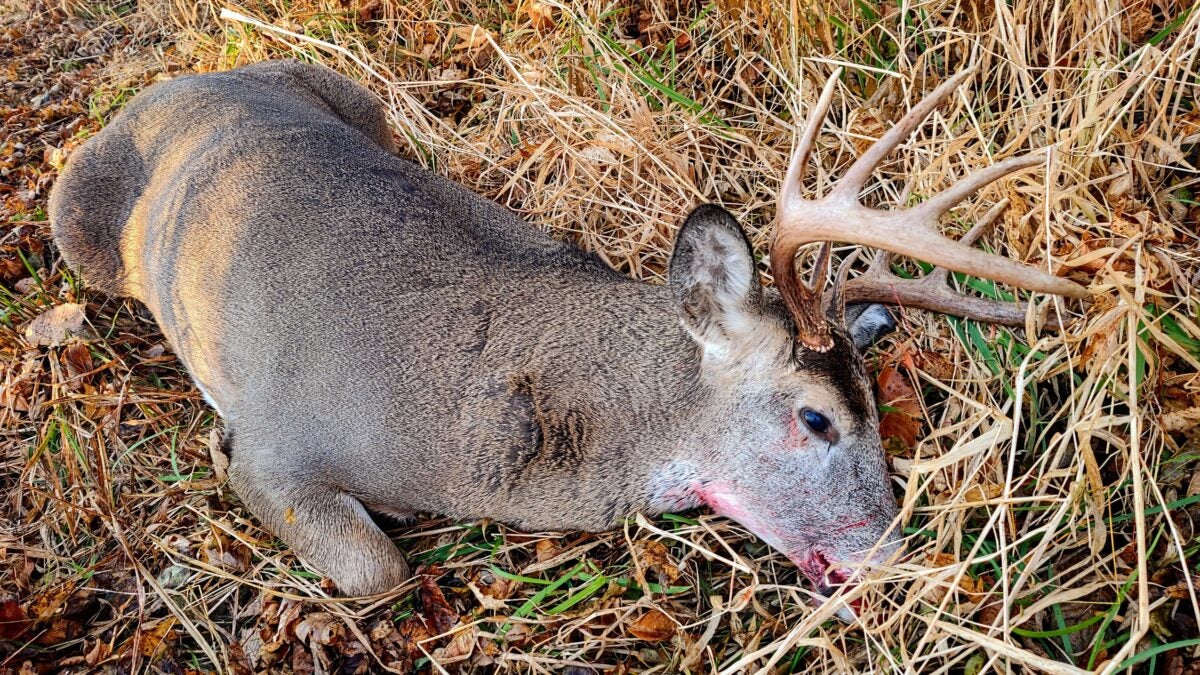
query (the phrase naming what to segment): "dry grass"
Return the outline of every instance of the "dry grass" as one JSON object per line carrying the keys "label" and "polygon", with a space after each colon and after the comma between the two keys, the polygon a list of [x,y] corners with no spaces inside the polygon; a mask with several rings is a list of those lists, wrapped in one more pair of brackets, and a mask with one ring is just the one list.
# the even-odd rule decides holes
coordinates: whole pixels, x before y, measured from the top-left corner
{"label": "dry grass", "polygon": [[[872,3],[648,0],[644,2],[281,0],[206,5],[72,1],[7,15],[4,27],[27,25],[39,38],[4,36],[6,55],[51,48],[47,71],[13,69],[5,85],[6,113],[29,107],[37,88],[68,78],[50,100],[76,103],[60,117],[14,114],[6,124],[4,256],[11,262],[3,286],[3,511],[0,520],[0,669],[309,671],[544,672],[967,672],[1185,671],[1197,651],[1200,491],[1200,247],[1197,240],[1200,14],[1169,0]],[[856,626],[830,620],[831,606],[816,607],[789,564],[732,523],[701,513],[629,522],[623,531],[602,535],[523,535],[493,523],[424,522],[393,532],[424,573],[422,582],[370,603],[329,600],[324,585],[241,509],[209,458],[216,421],[137,307],[84,290],[57,261],[40,208],[61,153],[95,130],[120,102],[164,72],[223,69],[284,55],[318,60],[370,86],[385,103],[405,154],[514,209],[557,236],[573,239],[632,276],[659,282],[680,216],[699,201],[719,201],[740,216],[763,251],[776,191],[799,120],[834,67],[848,68],[810,170],[809,189],[819,191],[918,96],[967,63],[980,73],[878,172],[868,199],[883,205],[920,200],[963,173],[1020,150],[1053,147],[1049,164],[991,188],[945,223],[955,233],[1002,196],[1013,201],[989,246],[1091,285],[1094,302],[1064,307],[1071,320],[1064,331],[1027,334],[905,311],[900,331],[871,353],[872,368],[916,392],[885,419],[910,554],[862,588],[868,610]],[[28,346],[23,328],[49,305],[83,302],[90,330],[62,347]],[[222,7],[245,17],[221,20]]]}

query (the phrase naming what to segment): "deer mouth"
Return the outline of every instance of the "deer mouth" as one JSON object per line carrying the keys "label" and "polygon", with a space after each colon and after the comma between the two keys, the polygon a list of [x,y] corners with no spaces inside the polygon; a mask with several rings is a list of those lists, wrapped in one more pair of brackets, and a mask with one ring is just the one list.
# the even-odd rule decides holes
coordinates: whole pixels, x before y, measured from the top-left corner
{"label": "deer mouth", "polygon": [[850,577],[849,571],[841,568],[831,568],[831,560],[823,551],[813,548],[801,555],[792,558],[799,569],[812,584],[816,590],[824,595],[828,595],[842,585],[846,584]]}
{"label": "deer mouth", "polygon": [[[845,568],[835,567],[831,568],[832,561],[822,550],[814,548],[799,555],[790,556],[801,572],[810,582],[819,595],[827,599],[839,589],[850,590],[855,584],[851,579],[851,571]],[[861,612],[861,597],[848,602],[849,609],[844,607],[838,610],[837,616],[848,623],[853,621],[856,615]]]}

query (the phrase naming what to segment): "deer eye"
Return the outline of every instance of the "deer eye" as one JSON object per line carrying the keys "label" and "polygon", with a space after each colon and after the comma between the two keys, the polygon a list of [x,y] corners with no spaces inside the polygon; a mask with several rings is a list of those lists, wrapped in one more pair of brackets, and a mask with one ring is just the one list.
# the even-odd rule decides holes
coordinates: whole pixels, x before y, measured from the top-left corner
{"label": "deer eye", "polygon": [[820,413],[806,408],[801,411],[800,416],[808,428],[817,434],[822,435],[828,434],[831,424],[827,417]]}

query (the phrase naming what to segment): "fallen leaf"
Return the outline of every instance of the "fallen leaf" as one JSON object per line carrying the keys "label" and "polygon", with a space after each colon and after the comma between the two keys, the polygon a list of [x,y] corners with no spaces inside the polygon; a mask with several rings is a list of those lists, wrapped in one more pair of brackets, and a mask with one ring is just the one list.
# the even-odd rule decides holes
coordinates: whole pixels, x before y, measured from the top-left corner
{"label": "fallen leaf", "polygon": [[1169,432],[1180,432],[1190,430],[1200,425],[1200,407],[1193,407],[1185,409],[1171,412],[1162,415],[1161,422],[1163,429]]}
{"label": "fallen leaf", "polygon": [[450,29],[450,35],[459,41],[452,47],[452,51],[472,50],[480,48],[488,44],[490,35],[486,29],[476,24],[469,26],[457,26]]}
{"label": "fallen leaf", "polygon": [[344,627],[339,619],[333,614],[321,612],[306,615],[294,628],[296,638],[300,641],[312,645],[335,646],[341,642],[344,635]]}
{"label": "fallen leaf", "polygon": [[396,641],[402,652],[407,658],[411,660],[423,657],[425,652],[422,648],[424,642],[434,636],[420,617],[415,615],[401,622],[397,629]]}
{"label": "fallen leaf", "polygon": [[526,16],[530,21],[532,27],[539,32],[544,33],[553,29],[555,24],[553,16],[554,8],[541,0],[526,0],[521,9],[520,13]]}
{"label": "fallen leaf", "polygon": [[51,308],[31,320],[25,331],[25,339],[30,346],[52,346],[59,345],[69,337],[80,333],[83,329],[85,318],[83,306],[76,303],[64,303]]}
{"label": "fallen leaf", "polygon": [[222,483],[226,481],[228,477],[228,470],[230,463],[229,457],[224,450],[223,434],[216,429],[212,429],[209,434],[208,441],[208,447],[213,470],[215,478]]}
{"label": "fallen leaf", "polygon": [[898,410],[915,417],[921,417],[921,406],[916,392],[910,383],[907,377],[892,367],[884,367],[877,378],[877,384],[879,388],[880,400],[885,401],[887,405]]}
{"label": "fallen leaf", "polygon": [[867,149],[873,146],[876,140],[880,138],[888,128],[875,114],[869,112],[855,119],[851,128],[850,141],[859,156],[863,155]]}
{"label": "fallen leaf", "polygon": [[[681,575],[682,571],[672,558],[668,549],[662,542],[654,540],[640,540],[633,543],[639,565],[643,573],[648,572],[655,573],[659,581],[667,585],[673,584]],[[643,577],[642,581],[648,580]]]}
{"label": "fallen leaf", "polygon": [[537,562],[541,563],[554,558],[561,552],[561,548],[553,541],[549,539],[541,539],[535,545],[535,555]]}
{"label": "fallen leaf", "polygon": [[81,342],[73,342],[63,350],[60,359],[66,369],[69,376],[73,381],[90,372],[93,368],[93,359],[87,345]]}
{"label": "fallen leaf", "polygon": [[676,623],[661,611],[654,608],[639,617],[629,628],[629,633],[638,639],[650,642],[660,642],[668,640],[676,633]]}
{"label": "fallen leaf", "polygon": [[49,620],[60,613],[68,603],[78,586],[77,582],[73,581],[61,584],[43,587],[30,602],[28,609],[30,615],[41,621]]}
{"label": "fallen leaf", "polygon": [[477,626],[471,625],[457,632],[451,642],[441,649],[434,652],[438,662],[443,665],[467,658],[474,652],[480,631]]}
{"label": "fallen leaf", "polygon": [[520,582],[507,580],[493,573],[489,570],[483,569],[478,573],[473,581],[469,581],[467,585],[483,608],[492,611],[497,611],[507,609],[506,600],[513,595],[514,590],[520,586]]}
{"label": "fallen leaf", "polygon": [[1151,0],[1124,0],[1121,27],[1125,29],[1127,38],[1131,42],[1136,43],[1140,41],[1142,37],[1154,27],[1155,23],[1153,12],[1153,6]]}
{"label": "fallen leaf", "polygon": [[902,447],[892,449],[906,451],[916,447],[922,415],[917,393],[904,375],[894,368],[885,366],[877,377],[878,398],[885,410],[880,420],[880,436],[885,440],[893,439],[900,443]]}
{"label": "fallen leaf", "polygon": [[174,628],[177,621],[174,617],[167,617],[139,631],[137,638],[138,651],[142,656],[152,659],[160,655],[177,637]]}
{"label": "fallen leaf", "polygon": [[980,624],[984,626],[992,626],[1001,612],[1002,603],[993,602],[979,607],[975,613],[975,617]]}
{"label": "fallen leaf", "polygon": [[112,652],[112,647],[105,641],[101,639],[97,639],[93,647],[85,654],[84,659],[86,664],[92,668],[109,657]]}
{"label": "fallen leaf", "polygon": [[954,366],[945,356],[938,352],[921,350],[914,354],[913,361],[916,367],[938,380],[946,380],[952,378],[954,373]]}
{"label": "fallen leaf", "polygon": [[1164,589],[1164,595],[1172,599],[1185,599],[1190,597],[1191,591],[1191,586],[1186,582],[1179,582]]}
{"label": "fallen leaf", "polygon": [[382,8],[381,0],[367,0],[357,7],[357,15],[358,21],[364,23],[376,20],[381,12]]}
{"label": "fallen leaf", "polygon": [[422,615],[431,630],[435,635],[447,632],[458,623],[459,616],[447,602],[443,593],[432,575],[427,575],[422,577],[417,593],[422,610]]}
{"label": "fallen leaf", "polygon": [[76,639],[84,634],[83,624],[79,621],[60,616],[51,618],[47,621],[43,621],[38,624],[38,631],[35,643],[46,646],[56,646],[68,641]]}
{"label": "fallen leaf", "polygon": [[934,505],[944,505],[956,500],[962,503],[975,503],[997,498],[1003,493],[1004,485],[988,483],[986,484],[976,484],[969,487],[960,498],[955,491],[950,490],[937,494],[934,498]]}
{"label": "fallen leaf", "polygon": [[957,563],[957,559],[954,555],[949,553],[940,552],[932,555],[926,555],[926,559],[929,566],[934,567],[946,567]]}
{"label": "fallen leaf", "polygon": [[1189,481],[1185,497],[1193,497],[1200,494],[1200,470],[1196,470],[1192,475]]}
{"label": "fallen leaf", "polygon": [[227,665],[231,674],[235,675],[251,675],[255,672],[254,667],[246,653],[240,641],[235,640],[228,644],[229,658],[228,656]]}
{"label": "fallen leaf", "polygon": [[28,629],[29,622],[25,613],[15,598],[0,600],[0,640],[14,640]]}
{"label": "fallen leaf", "polygon": [[201,559],[215,566],[232,572],[243,573],[249,570],[252,555],[250,549],[243,543],[228,535],[214,524],[210,528],[209,533],[201,547]]}

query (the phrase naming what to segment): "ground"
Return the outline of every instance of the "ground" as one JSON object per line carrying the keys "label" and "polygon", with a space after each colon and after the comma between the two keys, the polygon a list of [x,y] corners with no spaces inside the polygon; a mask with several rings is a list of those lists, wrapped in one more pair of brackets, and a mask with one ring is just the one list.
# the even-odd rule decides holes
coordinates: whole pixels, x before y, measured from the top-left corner
{"label": "ground", "polygon": [[[1200,495],[1200,327],[1198,219],[1200,12],[1168,0],[877,3],[631,0],[613,3],[350,0],[262,0],[233,5],[131,0],[0,0],[0,200],[0,444],[0,672],[606,672],[1087,671],[1196,672]],[[992,187],[942,222],[955,235],[1003,196],[1011,202],[987,247],[1090,286],[1090,302],[1061,304],[1065,327],[1042,330],[1039,310],[1024,329],[1011,330],[901,309],[901,330],[869,353],[909,554],[865,584],[862,621],[847,626],[816,605],[792,565],[734,524],[702,511],[630,522],[611,534],[521,533],[495,523],[457,523],[431,518],[390,530],[419,573],[411,584],[373,601],[333,600],[329,585],[259,526],[224,483],[218,421],[138,305],[96,293],[62,264],[49,235],[45,198],[67,155],[155,80],[285,56],[320,61],[370,86],[386,105],[402,154],[470,186],[635,277],[658,284],[680,216],[699,201],[719,201],[743,219],[759,252],[767,250],[775,194],[800,120],[837,64],[846,66],[805,189],[818,193],[922,93],[968,63],[979,73],[879,170],[866,198],[883,207],[922,200],[964,172],[1016,151],[1053,147],[1050,162]],[[972,293],[1003,294],[994,284],[959,278]]]}

